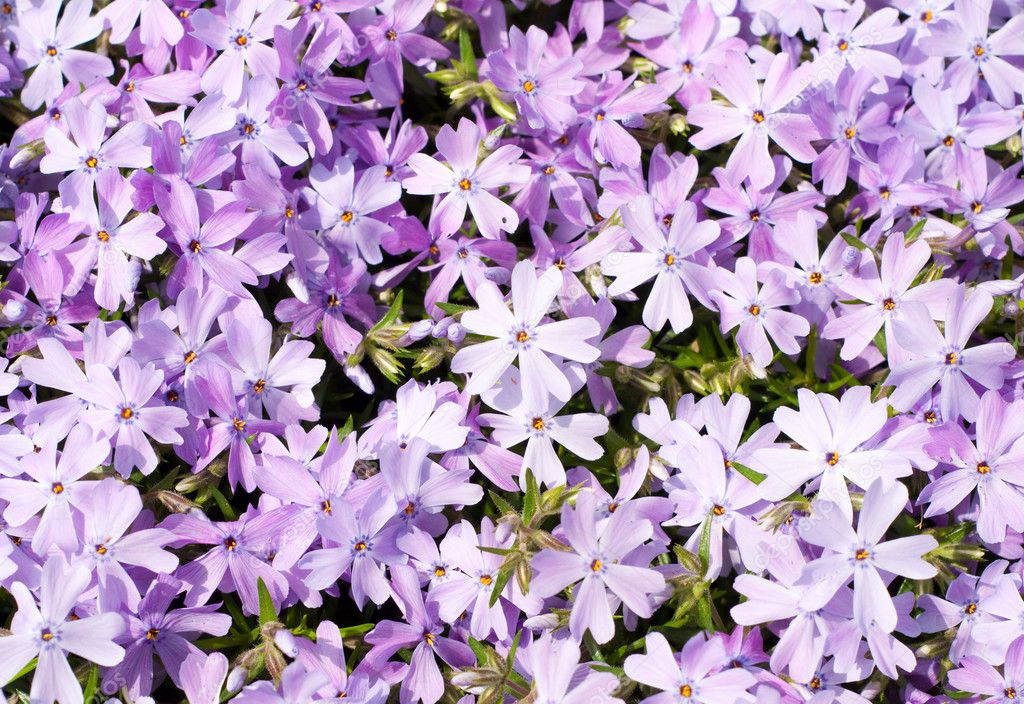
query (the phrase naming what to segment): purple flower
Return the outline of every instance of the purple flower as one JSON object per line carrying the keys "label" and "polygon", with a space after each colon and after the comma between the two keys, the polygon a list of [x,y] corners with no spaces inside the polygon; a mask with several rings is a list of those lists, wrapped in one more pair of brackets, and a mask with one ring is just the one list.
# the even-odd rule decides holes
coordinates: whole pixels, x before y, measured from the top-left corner
{"label": "purple flower", "polygon": [[162,548],[174,540],[174,534],[162,528],[137,528],[129,532],[142,510],[142,500],[136,488],[108,478],[95,485],[90,492],[83,512],[85,516],[83,533],[84,559],[90,563],[97,578],[99,593],[98,603],[101,611],[118,611],[123,605],[133,610],[138,608],[141,597],[135,582],[126,570],[126,566],[143,568],[157,574],[174,572],[178,565],[178,558]]}
{"label": "purple flower", "polygon": [[276,551],[277,546],[287,543],[288,527],[296,512],[290,506],[242,517],[237,521],[214,522],[201,513],[175,514],[167,518],[162,525],[176,536],[176,544],[196,544],[213,546],[204,555],[180,567],[175,576],[188,585],[185,602],[188,607],[205,605],[216,591],[236,591],[246,613],[259,614],[257,580],[262,579],[275,605],[281,604],[288,591],[286,578],[266,562],[264,556],[267,550]]}
{"label": "purple flower", "polygon": [[415,568],[403,564],[392,568],[393,579],[391,588],[402,610],[406,624],[389,620],[380,621],[364,638],[372,647],[366,658],[374,663],[383,663],[401,648],[412,647],[412,655],[400,689],[400,700],[403,704],[420,701],[424,704],[433,704],[441,698],[445,686],[437,661],[437,656],[453,667],[464,667],[475,661],[472,650],[465,644],[441,634],[443,627],[437,616],[437,605],[431,602],[425,603]]}
{"label": "purple flower", "polygon": [[555,638],[550,631],[546,631],[530,645],[525,656],[525,664],[532,676],[532,685],[538,701],[561,702],[572,704],[601,701],[607,704],[623,704],[623,700],[612,696],[620,683],[613,673],[596,671],[586,664],[580,664],[581,651],[578,642],[571,638]]}
{"label": "purple flower", "polygon": [[202,75],[202,91],[208,94],[221,92],[231,101],[242,95],[243,79],[246,67],[255,75],[275,76],[279,69],[277,52],[263,43],[272,37],[275,27],[290,24],[288,17],[292,9],[290,4],[282,0],[274,0],[263,4],[263,10],[257,17],[258,0],[233,0],[225,5],[223,17],[203,7],[190,14],[191,34],[218,53]]}
{"label": "purple flower", "polygon": [[894,335],[894,321],[902,319],[907,304],[923,304],[938,318],[952,292],[953,283],[943,279],[911,286],[932,255],[928,243],[918,240],[906,245],[903,235],[892,234],[888,237],[882,250],[880,267],[872,260],[855,274],[844,277],[837,287],[841,292],[840,298],[850,296],[868,305],[845,305],[840,310],[840,315],[827,323],[821,333],[824,338],[845,340],[840,352],[841,359],[851,360],[861,353],[884,326],[886,351],[891,355],[906,354],[897,350],[901,347]]}
{"label": "purple flower", "polygon": [[575,56],[545,57],[548,34],[536,26],[531,26],[525,33],[517,27],[511,27],[508,34],[508,49],[488,54],[488,77],[502,90],[512,95],[520,112],[532,129],[546,129],[562,132],[577,117],[570,98],[579,93],[584,87],[583,83],[574,79],[584,67]]}
{"label": "purple flower", "polygon": [[693,317],[686,292],[701,288],[698,278],[705,267],[693,260],[693,256],[718,238],[720,232],[717,224],[711,221],[697,222],[695,206],[685,201],[672,216],[667,236],[655,221],[654,203],[651,197],[642,197],[637,201],[631,202],[621,210],[623,225],[642,247],[643,252],[617,251],[606,256],[602,261],[602,271],[607,275],[617,277],[608,290],[609,296],[620,296],[653,277],[655,282],[643,308],[643,321],[651,330],[659,331],[670,321],[673,332],[680,333],[691,325]]}
{"label": "purple flower", "polygon": [[751,673],[740,667],[714,672],[723,656],[720,642],[707,640],[703,634],[698,634],[689,639],[678,655],[674,653],[664,636],[657,632],[648,634],[645,641],[647,653],[630,655],[626,660],[624,668],[629,678],[664,692],[642,700],[646,704],[666,704],[673,701],[683,701],[704,704],[714,704],[743,700],[756,681]]}
{"label": "purple flower", "polygon": [[773,56],[762,86],[758,86],[752,64],[741,54],[728,52],[713,72],[716,87],[733,104],[727,107],[709,102],[692,106],[687,114],[688,121],[704,129],[691,137],[691,143],[699,149],[706,150],[737,137],[739,141],[728,157],[727,170],[749,178],[752,185],[759,188],[770,184],[775,172],[768,150],[769,138],[780,146],[794,160],[805,163],[813,161],[817,154],[811,144],[818,132],[809,116],[787,109],[791,101],[809,85],[811,64],[805,64],[794,70],[789,56],[783,53]]}
{"label": "purple flower", "polygon": [[552,266],[538,277],[534,264],[523,260],[513,270],[511,285],[512,312],[508,309],[497,286],[485,284],[477,288],[478,310],[465,312],[460,320],[467,331],[496,339],[461,348],[452,361],[452,372],[471,374],[465,388],[465,393],[478,394],[491,388],[514,361],[518,360],[526,402],[542,411],[547,404],[549,394],[559,401],[566,401],[571,397],[570,381],[548,355],[588,363],[597,359],[600,350],[585,341],[600,333],[598,323],[592,318],[581,317],[545,323],[541,321],[562,285],[561,273]]}
{"label": "purple flower", "polygon": [[187,413],[183,409],[164,405],[157,394],[165,376],[149,364],[142,368],[134,358],[124,358],[117,365],[118,379],[115,379],[110,369],[98,364],[90,369],[88,382],[78,394],[93,405],[81,416],[102,438],[108,439],[113,447],[114,468],[126,478],[136,466],[144,474],[149,475],[156,467],[158,460],[146,435],[161,443],[174,444],[182,442],[181,436],[175,431],[188,423]]}
{"label": "purple flower", "polygon": [[998,543],[1004,540],[1008,528],[1024,532],[1024,473],[1020,472],[1018,458],[1024,447],[1020,440],[1024,433],[1024,424],[1017,413],[1024,405],[1019,401],[1007,404],[996,390],[985,391],[978,404],[975,429],[976,441],[972,442],[959,424],[947,423],[932,430],[925,450],[935,458],[950,465],[950,470],[931,482],[920,494],[917,502],[929,504],[925,518],[952,511],[973,493],[977,494],[977,514],[976,525],[979,537],[987,543]]}
{"label": "purple flower", "polygon": [[351,258],[361,256],[367,263],[376,264],[381,262],[380,244],[382,237],[391,230],[388,225],[372,217],[373,213],[393,204],[401,197],[402,188],[398,183],[387,180],[385,166],[373,166],[362,173],[356,184],[353,164],[347,157],[340,157],[335,162],[333,168],[329,169],[320,164],[315,164],[310,173],[310,182],[317,195],[314,202],[317,228],[324,230],[324,238]]}
{"label": "purple flower", "polygon": [[352,597],[361,609],[368,596],[376,604],[382,604],[391,596],[384,574],[384,565],[394,565],[402,562],[403,556],[394,543],[394,530],[389,524],[399,508],[389,493],[382,491],[371,495],[357,512],[345,501],[331,503],[329,516],[320,523],[320,533],[330,541],[323,548],[311,551],[298,562],[298,566],[304,573],[304,581],[311,589],[323,590],[334,584],[342,574],[350,570]]}
{"label": "purple flower", "polygon": [[769,366],[773,356],[769,335],[783,354],[797,354],[801,349],[795,338],[806,336],[811,328],[802,316],[779,309],[783,306],[795,304],[799,299],[798,292],[786,286],[782,275],[778,272],[769,272],[759,290],[757,284],[758,275],[756,263],[748,256],[736,261],[736,273],[723,269],[717,269],[718,290],[713,290],[710,295],[721,316],[720,327],[723,333],[738,327],[736,338],[741,353],[752,355],[754,363],[761,367]]}
{"label": "purple flower", "polygon": [[1017,692],[1024,689],[1024,637],[1015,639],[1010,645],[1002,675],[990,664],[975,656],[968,656],[962,660],[959,668],[949,671],[948,676],[950,684],[958,690],[989,696],[982,700],[987,704],[1001,704],[1012,701],[1017,698]]}
{"label": "purple flower", "polygon": [[928,36],[921,38],[920,47],[930,55],[947,57],[956,59],[946,68],[945,81],[954,91],[957,104],[963,103],[976,87],[984,85],[999,104],[1007,107],[1012,104],[1024,79],[1024,71],[1005,60],[1002,56],[1018,56],[1024,53],[1019,41],[1020,35],[1024,28],[1024,17],[1014,16],[989,35],[990,15],[993,0],[980,0],[976,1],[956,0],[953,14],[929,28]]}
{"label": "purple flower", "polygon": [[968,291],[963,285],[952,292],[947,302],[944,331],[940,333],[923,306],[912,307],[901,321],[894,323],[895,340],[910,353],[910,359],[893,367],[886,383],[895,387],[889,402],[898,410],[908,410],[935,385],[939,383],[941,415],[950,421],[960,417],[972,422],[977,416],[979,393],[968,379],[986,389],[999,389],[1005,378],[1004,366],[1016,356],[1013,348],[1008,342],[991,342],[968,347],[971,335],[992,309],[993,298],[983,290]]}
{"label": "purple flower", "polygon": [[169,189],[155,191],[156,201],[162,217],[170,229],[180,256],[170,277],[180,289],[191,288],[202,290],[206,281],[212,282],[228,293],[244,297],[248,295],[243,284],[255,284],[257,280],[255,270],[234,254],[234,243],[255,219],[257,214],[248,210],[245,204],[235,201],[218,210],[200,223],[199,210],[193,190],[183,179],[176,177],[170,180]]}
{"label": "purple flower", "polygon": [[[201,634],[223,637],[231,626],[231,616],[217,612],[218,604],[187,608],[170,608],[182,586],[179,581],[162,573],[153,583],[136,608],[136,614],[127,615],[127,631],[119,640],[125,647],[125,658],[119,665],[108,670],[104,678],[104,688],[124,686],[133,698],[153,691],[155,681],[154,660],[156,656],[173,683],[180,688],[190,689],[189,685],[198,684],[190,681],[190,673],[186,663],[189,658],[203,658],[203,653],[192,642]],[[189,702],[201,701],[190,696]]]}
{"label": "purple flower", "polygon": [[425,195],[445,195],[432,210],[430,229],[444,235],[454,234],[464,223],[466,207],[470,210],[482,236],[498,240],[501,231],[514,232],[519,223],[519,217],[513,209],[489,192],[500,187],[524,182],[529,176],[529,168],[517,163],[523,150],[512,145],[500,146],[478,163],[478,151],[480,144],[480,127],[463,117],[455,131],[450,125],[443,125],[435,140],[439,151],[448,163],[447,166],[433,158],[421,153],[410,155],[408,165],[417,174],[404,180],[402,185],[410,194]]}
{"label": "purple flower", "polygon": [[4,520],[12,526],[22,526],[42,510],[42,515],[33,537],[33,548],[39,554],[45,554],[52,545],[70,553],[75,551],[81,543],[81,512],[95,482],[81,479],[84,475],[96,469],[109,453],[109,446],[104,442],[97,442],[88,427],[79,425],[71,431],[59,456],[54,444],[42,447],[39,452],[29,453],[19,461],[18,468],[28,479],[0,478],[0,496],[9,503],[4,512]]}
{"label": "purple flower", "polygon": [[767,474],[767,478],[760,486],[763,497],[773,500],[781,500],[809,482],[814,482],[821,496],[838,506],[847,520],[852,519],[852,506],[847,485],[849,481],[866,490],[878,477],[887,482],[912,474],[912,467],[908,459],[885,449],[874,448],[870,441],[878,436],[887,420],[886,401],[871,402],[869,386],[858,386],[848,390],[838,399],[826,394],[815,394],[808,389],[798,389],[799,411],[782,407],[774,413],[774,421],[778,428],[797,443],[802,449],[773,447],[758,449],[753,456],[755,466]]}
{"label": "purple flower", "polygon": [[[58,97],[64,85],[64,77],[74,84],[88,84],[99,78],[112,75],[114,68],[109,58],[92,52],[73,48],[96,37],[104,27],[99,15],[89,16],[93,5],[89,0],[46,0],[23,10],[17,24],[5,29],[14,36],[17,60],[25,67],[36,67],[20,94],[20,99],[28,109],[33,110]],[[56,16],[63,9],[59,22]]]}
{"label": "purple flower", "polygon": [[873,624],[887,632],[891,632],[897,625],[897,614],[881,573],[904,576],[913,579],[929,579],[937,573],[936,568],[921,557],[939,545],[933,536],[921,534],[885,541],[881,541],[890,525],[902,511],[908,499],[908,491],[903,483],[893,482],[887,484],[879,477],[866,490],[855,533],[846,520],[830,514],[841,511],[837,505],[825,500],[815,502],[811,518],[800,522],[800,536],[808,543],[825,548],[823,555],[806,566],[801,580],[805,583],[824,582],[837,591],[853,578],[853,617],[862,633],[867,633]]}
{"label": "purple flower", "polygon": [[571,550],[544,549],[532,559],[534,573],[530,590],[541,596],[551,596],[578,582],[569,622],[573,637],[579,639],[588,630],[598,643],[608,642],[614,634],[612,594],[632,611],[644,618],[650,617],[655,608],[654,596],[664,588],[665,580],[660,573],[650,568],[623,563],[629,554],[648,540],[652,534],[650,522],[628,509],[615,511],[599,533],[596,523],[598,517],[595,494],[583,490],[578,494],[574,511],[565,503],[561,515],[562,528]]}
{"label": "purple flower", "polygon": [[83,701],[81,687],[67,660],[67,652],[103,666],[114,666],[124,657],[124,649],[113,641],[124,629],[124,617],[118,613],[106,613],[68,620],[68,616],[89,584],[90,572],[83,566],[68,566],[59,555],[48,559],[44,565],[38,603],[26,586],[19,582],[10,587],[19,608],[12,621],[11,634],[0,639],[0,682],[6,684],[34,658],[38,660],[29,695],[33,701],[66,704]]}

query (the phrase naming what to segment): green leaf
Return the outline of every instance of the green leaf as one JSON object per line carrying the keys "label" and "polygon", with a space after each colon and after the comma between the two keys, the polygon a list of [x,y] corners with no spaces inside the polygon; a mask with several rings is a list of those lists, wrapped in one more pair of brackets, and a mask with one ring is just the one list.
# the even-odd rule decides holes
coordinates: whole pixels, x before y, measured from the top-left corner
{"label": "green leaf", "polygon": [[399,289],[396,296],[389,309],[382,319],[369,331],[368,336],[376,332],[393,324],[400,316],[403,299],[403,291]]}
{"label": "green leaf", "polygon": [[34,671],[38,663],[38,659],[34,659],[20,670],[11,681],[16,680]]}
{"label": "green leaf", "polygon": [[869,246],[857,237],[847,232],[841,232],[840,235],[849,245],[854,247],[859,250],[866,251],[870,249]]}
{"label": "green leaf", "polygon": [[730,465],[732,468],[755,484],[759,484],[763,482],[766,477],[767,476],[735,461],[731,461]]}
{"label": "green leaf", "polygon": [[471,636],[468,639],[468,643],[471,649],[477,658],[477,666],[484,666],[488,660],[488,654],[484,645],[479,641]]}
{"label": "green leaf", "polygon": [[259,577],[257,583],[259,602],[259,617],[261,626],[269,622],[277,620],[277,612],[268,589],[262,577]]}
{"label": "green leaf", "polygon": [[461,28],[459,35],[460,59],[464,72],[467,78],[475,81],[478,77],[478,72],[476,59],[469,33],[465,28]]}
{"label": "green leaf", "polygon": [[493,503],[502,514],[519,513],[519,511],[508,501],[492,490],[488,490],[488,493]]}
{"label": "green leaf", "polygon": [[712,527],[713,519],[713,515],[710,511],[703,525],[699,546],[698,557],[700,561],[701,565],[702,574],[706,575],[710,561],[710,550]]}
{"label": "green leaf", "polygon": [[365,623],[354,626],[344,627],[339,629],[340,634],[343,639],[360,636],[372,630],[376,624],[372,623]]}
{"label": "green leaf", "polygon": [[535,477],[530,469],[526,469],[526,491],[524,501],[523,517],[524,523],[529,524],[536,513],[540,501],[539,488]]}
{"label": "green leaf", "polygon": [[84,701],[89,702],[93,701],[99,689],[99,675],[98,666],[93,665],[89,671],[89,675],[84,688],[83,689],[83,697]]}
{"label": "green leaf", "polygon": [[339,443],[350,434],[354,428],[354,417],[350,414],[343,426],[339,427],[337,433],[337,439]]}
{"label": "green leaf", "polygon": [[514,664],[514,657],[519,645],[522,633],[521,629],[516,634],[510,647],[506,659],[506,671],[512,671]]}
{"label": "green leaf", "polygon": [[501,568],[498,573],[491,587],[491,592],[489,602],[489,606],[495,606],[514,572],[514,565],[509,565]]}
{"label": "green leaf", "polygon": [[215,485],[209,488],[211,494],[218,506],[226,521],[233,521],[237,520],[237,515],[230,503],[223,494]]}
{"label": "green leaf", "polygon": [[905,236],[905,244],[909,245],[913,241],[919,237],[925,227],[926,219],[922,218],[909,229]]}
{"label": "green leaf", "polygon": [[464,312],[477,309],[472,307],[460,304],[437,302],[435,305],[444,312],[449,315],[457,315]]}
{"label": "green leaf", "polygon": [[486,553],[499,555],[503,557],[518,551],[514,549],[493,547],[487,546],[478,546],[479,550]]}

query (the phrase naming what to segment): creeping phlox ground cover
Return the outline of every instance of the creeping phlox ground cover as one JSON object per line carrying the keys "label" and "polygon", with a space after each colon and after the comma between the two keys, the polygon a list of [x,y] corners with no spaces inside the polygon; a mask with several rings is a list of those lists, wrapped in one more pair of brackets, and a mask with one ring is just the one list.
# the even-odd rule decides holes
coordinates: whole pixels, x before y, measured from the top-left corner
{"label": "creeping phlox ground cover", "polygon": [[1024,265],[1024,0],[0,0],[0,585],[0,687],[10,703],[369,704],[768,704],[1014,702],[1024,698]]}

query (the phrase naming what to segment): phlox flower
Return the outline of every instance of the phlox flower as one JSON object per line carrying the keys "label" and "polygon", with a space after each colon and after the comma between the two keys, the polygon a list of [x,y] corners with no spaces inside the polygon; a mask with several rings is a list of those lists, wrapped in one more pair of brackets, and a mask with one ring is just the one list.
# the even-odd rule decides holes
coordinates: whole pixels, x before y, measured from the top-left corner
{"label": "phlox flower", "polygon": [[704,634],[699,633],[688,640],[680,653],[676,654],[662,634],[652,631],[645,638],[646,653],[630,655],[625,662],[624,669],[630,678],[663,692],[642,700],[646,704],[668,704],[672,702],[692,702],[696,704],[717,704],[732,701],[743,701],[748,697],[747,692],[756,682],[754,675],[742,668],[732,668],[714,672],[722,655],[722,643],[707,640]]}
{"label": "phlox flower", "polygon": [[109,445],[95,440],[91,430],[86,426],[78,425],[71,431],[59,456],[55,444],[48,445],[22,458],[18,464],[19,471],[27,475],[26,479],[8,477],[0,478],[0,497],[9,502],[4,511],[4,521],[13,526],[21,526],[41,511],[42,515],[33,537],[33,548],[39,554],[45,554],[52,545],[66,552],[73,552],[81,543],[82,512],[94,482],[81,478],[98,467],[109,451]]}
{"label": "phlox flower", "polygon": [[478,310],[464,312],[460,321],[468,332],[495,338],[478,344],[464,346],[453,358],[451,366],[453,372],[471,374],[464,391],[470,394],[479,394],[491,388],[514,361],[518,360],[525,399],[538,410],[545,410],[549,394],[559,401],[567,401],[571,395],[570,381],[548,355],[584,363],[594,362],[600,351],[586,341],[601,333],[597,321],[588,317],[578,317],[546,323],[541,322],[562,285],[561,273],[553,266],[538,276],[534,265],[527,260],[517,264],[512,274],[511,289],[512,311],[507,307],[497,286],[485,284],[477,288]]}
{"label": "phlox flower", "polygon": [[716,290],[712,290],[710,297],[717,307],[721,318],[720,327],[723,333],[739,327],[735,337],[741,353],[752,355],[754,363],[762,368],[768,366],[773,356],[769,335],[783,354],[797,354],[801,350],[796,338],[805,336],[811,331],[807,320],[796,314],[779,309],[785,305],[792,305],[800,301],[798,292],[786,286],[781,272],[769,272],[759,289],[757,266],[751,258],[743,257],[736,261],[734,273],[722,268],[716,270]]}
{"label": "phlox flower", "polygon": [[488,75],[497,87],[512,95],[522,115],[531,128],[552,130],[561,132],[576,118],[576,112],[569,98],[579,93],[584,87],[583,83],[574,79],[584,67],[575,56],[545,57],[548,34],[533,24],[525,33],[517,27],[510,27],[508,34],[509,48],[488,55]]}
{"label": "phlox flower", "polygon": [[993,300],[991,295],[980,288],[970,292],[962,285],[953,290],[946,307],[944,331],[940,333],[924,307],[913,307],[894,327],[895,340],[911,354],[908,360],[893,367],[886,383],[895,387],[889,401],[897,410],[907,410],[938,383],[940,396],[939,401],[942,418],[952,421],[960,416],[969,421],[975,421],[980,394],[971,381],[985,389],[997,389],[1002,386],[1005,376],[1004,366],[1016,356],[1013,346],[1006,342],[995,341],[968,347],[971,336],[992,309]]}
{"label": "phlox flower", "polygon": [[704,128],[689,139],[698,149],[706,150],[737,137],[739,141],[730,154],[727,167],[732,172],[746,176],[754,187],[764,187],[770,183],[776,172],[768,152],[769,139],[775,142],[794,160],[804,163],[813,161],[817,154],[811,144],[818,133],[809,116],[788,109],[793,99],[810,85],[811,64],[804,64],[794,70],[789,57],[783,53],[774,56],[762,86],[757,84],[752,65],[743,54],[728,52],[713,72],[715,86],[731,103],[729,107],[711,102],[692,106],[687,113],[688,122]]}
{"label": "phlox flower", "polygon": [[373,217],[373,213],[395,203],[401,197],[402,187],[396,182],[387,180],[385,166],[374,166],[362,172],[356,183],[353,163],[346,157],[339,157],[330,169],[320,164],[314,165],[310,173],[310,183],[317,195],[314,202],[317,223],[327,241],[352,258],[360,255],[368,264],[378,264],[382,259],[380,251],[381,238],[392,229],[384,222]]}
{"label": "phlox flower", "polygon": [[693,256],[715,241],[720,233],[718,225],[711,220],[697,221],[695,205],[685,201],[673,215],[667,236],[656,223],[653,199],[647,196],[622,206],[621,213],[623,226],[641,246],[642,252],[616,251],[606,256],[601,263],[603,273],[617,278],[608,288],[609,296],[618,296],[655,277],[655,282],[643,308],[643,321],[651,330],[659,331],[670,321],[673,332],[680,333],[689,327],[693,319],[687,293],[700,288],[699,277],[705,267],[693,260]]}
{"label": "phlox flower", "polygon": [[897,625],[897,612],[881,573],[917,579],[929,579],[937,574],[936,568],[921,557],[939,545],[934,537],[926,534],[917,534],[888,541],[881,540],[891,524],[900,514],[908,499],[908,491],[903,483],[895,482],[888,485],[879,477],[866,490],[855,531],[842,515],[838,506],[826,500],[815,501],[810,519],[802,520],[799,525],[800,535],[805,542],[825,548],[823,555],[806,566],[801,581],[805,583],[824,582],[837,590],[853,579],[853,618],[862,633],[868,633],[871,626],[876,625],[886,633],[891,632]]}
{"label": "phlox flower", "polygon": [[756,467],[768,477],[758,488],[764,497],[774,501],[781,500],[809,482],[813,483],[820,495],[838,507],[847,520],[852,519],[852,508],[847,481],[866,490],[879,477],[888,484],[897,478],[911,475],[912,467],[907,458],[895,452],[871,447],[869,441],[880,433],[887,420],[887,404],[884,400],[871,402],[869,386],[856,386],[846,391],[839,399],[827,394],[816,394],[805,388],[798,390],[799,410],[780,408],[774,414],[775,425],[803,449],[773,447],[758,449],[752,457]]}
{"label": "phlox flower", "polygon": [[[114,68],[110,59],[93,52],[73,48],[96,37],[103,30],[103,22],[99,15],[89,16],[94,3],[89,0],[45,0],[35,5],[27,7],[21,12],[17,23],[5,29],[13,35],[17,61],[26,68],[36,67],[20,93],[20,99],[29,110],[36,110],[44,103],[56,99],[64,86],[64,76],[73,84],[88,84],[99,78],[112,75]],[[59,20],[57,13],[64,9]]]}
{"label": "phlox flower", "polygon": [[52,556],[44,564],[38,603],[26,586],[19,582],[10,587],[18,608],[11,625],[11,635],[0,638],[0,682],[6,684],[34,658],[39,657],[29,694],[33,702],[68,704],[81,704],[83,696],[82,689],[67,659],[69,653],[103,666],[114,666],[124,657],[124,649],[113,641],[124,629],[124,618],[120,613],[110,612],[68,620],[69,615],[87,587],[91,576],[89,570],[82,565],[69,567],[60,556]]}
{"label": "phlox flower", "polygon": [[465,667],[476,661],[472,650],[462,642],[442,635],[443,625],[437,615],[437,604],[429,601],[425,602],[416,570],[410,566],[399,565],[392,568],[392,591],[401,609],[406,623],[387,620],[380,621],[364,638],[372,647],[366,658],[373,663],[383,663],[401,648],[412,648],[412,655],[399,692],[401,703],[419,702],[433,704],[443,696],[445,684],[437,660],[438,656],[451,667]]}
{"label": "phlox flower", "polygon": [[[288,18],[293,6],[284,0],[273,0],[268,3],[260,3],[255,0],[232,0],[224,6],[223,17],[204,7],[192,12],[190,18],[192,35],[218,53],[202,75],[202,91],[207,94],[219,92],[230,100],[236,100],[242,93],[246,67],[255,75],[275,76],[279,70],[278,56],[274,50],[263,43],[272,37],[275,27],[292,23]],[[262,12],[256,13],[262,4]]]}
{"label": "phlox flower", "polygon": [[556,442],[583,459],[592,461],[600,458],[605,452],[596,439],[608,432],[609,421],[604,415],[593,413],[578,413],[559,415],[565,404],[550,396],[542,403],[535,403],[518,392],[521,377],[510,370],[503,379],[502,390],[485,394],[484,401],[501,413],[481,413],[478,418],[480,425],[492,428],[492,439],[505,448],[513,448],[526,440],[526,445],[518,472],[520,485],[525,488],[526,470],[530,469],[540,485],[550,487],[565,484],[566,479],[564,467],[554,448]]}
{"label": "phlox flower", "polygon": [[950,465],[950,469],[923,489],[917,503],[928,503],[925,518],[953,511],[964,499],[976,493],[977,511],[976,527],[979,537],[987,543],[998,543],[1004,540],[1008,528],[1024,532],[1024,472],[1020,471],[1024,442],[1020,441],[1024,433],[1024,401],[1005,402],[997,391],[989,390],[982,395],[978,404],[975,431],[976,439],[973,443],[958,423],[946,423],[930,431],[930,440],[925,448],[932,456]]}
{"label": "phlox flower", "polygon": [[442,127],[435,140],[438,150],[447,162],[447,166],[436,159],[421,153],[411,154],[407,164],[416,174],[404,180],[402,185],[410,194],[427,195],[444,195],[431,212],[430,229],[442,235],[450,235],[459,230],[463,223],[467,206],[471,212],[482,236],[493,239],[501,238],[501,232],[514,232],[519,224],[518,213],[490,192],[500,187],[525,182],[529,176],[529,167],[517,163],[523,151],[519,147],[508,145],[500,146],[478,163],[478,152],[480,144],[480,128],[473,122],[462,117],[456,130],[447,124]]}
{"label": "phlox flower", "polygon": [[665,584],[664,577],[657,571],[644,566],[624,564],[625,557],[652,537],[652,528],[649,521],[628,509],[615,512],[599,532],[597,525],[598,514],[595,494],[582,490],[577,496],[575,510],[565,503],[561,512],[562,529],[572,551],[546,548],[533,557],[532,566],[534,571],[530,591],[542,596],[551,596],[571,585],[578,584],[572,604],[569,626],[574,638],[580,639],[588,629],[598,643],[608,642],[615,633],[613,617],[615,598],[620,599],[626,607],[644,619],[650,617],[656,607],[653,596],[661,592]]}
{"label": "phlox flower", "polygon": [[79,391],[79,396],[92,405],[82,416],[83,420],[112,445],[114,468],[126,479],[136,467],[146,476],[157,467],[158,459],[147,436],[160,443],[176,444],[183,440],[176,430],[188,424],[188,415],[183,409],[163,404],[158,392],[165,376],[150,363],[143,367],[133,358],[123,358],[118,364],[116,381],[111,369],[99,364],[90,369],[88,382]]}

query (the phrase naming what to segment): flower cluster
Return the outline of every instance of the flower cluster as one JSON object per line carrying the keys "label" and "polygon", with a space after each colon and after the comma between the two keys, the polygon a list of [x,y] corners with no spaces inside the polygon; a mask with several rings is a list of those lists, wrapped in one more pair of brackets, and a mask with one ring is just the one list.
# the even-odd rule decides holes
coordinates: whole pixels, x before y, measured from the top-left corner
{"label": "flower cluster", "polygon": [[1024,6],[1016,0],[183,0],[1,0],[0,109],[11,124],[0,148],[0,617],[0,683],[12,701],[238,704],[694,703],[1014,702],[1024,696],[1024,272]]}

